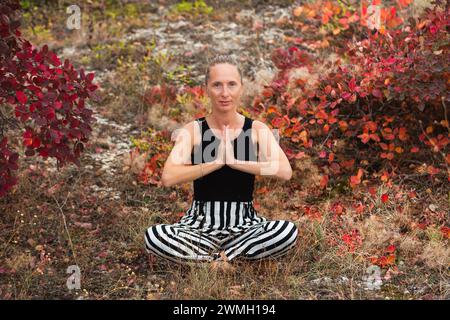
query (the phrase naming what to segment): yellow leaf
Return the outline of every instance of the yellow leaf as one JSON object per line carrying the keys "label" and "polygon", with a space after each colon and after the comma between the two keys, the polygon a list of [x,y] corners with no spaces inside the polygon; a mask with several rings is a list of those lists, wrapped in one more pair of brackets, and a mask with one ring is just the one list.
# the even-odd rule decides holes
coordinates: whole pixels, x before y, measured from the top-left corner
{"label": "yellow leaf", "polygon": [[393,254],[389,255],[386,259],[386,264],[391,265],[393,265],[395,262],[395,256],[396,255]]}
{"label": "yellow leaf", "polygon": [[309,12],[307,14],[308,17],[311,18],[315,17],[316,16],[316,12],[313,10],[309,10]]}
{"label": "yellow leaf", "polygon": [[303,9],[303,6],[298,6],[300,7],[295,8],[293,12],[294,16],[297,17],[301,15],[303,11],[304,7]]}
{"label": "yellow leaf", "polygon": [[338,28],[337,28],[333,30],[333,35],[337,35],[342,31]]}
{"label": "yellow leaf", "polygon": [[273,106],[270,106],[267,110],[267,114],[275,113],[278,114],[277,108]]}
{"label": "yellow leaf", "polygon": [[307,136],[307,132],[304,130],[300,133],[299,138],[305,143],[307,143],[308,139]]}
{"label": "yellow leaf", "polygon": [[322,48],[326,48],[330,46],[330,44],[328,40],[326,39],[325,39],[321,42],[320,47]]}
{"label": "yellow leaf", "polygon": [[397,147],[396,146],[395,151],[400,154],[401,153],[403,153],[403,148],[401,147]]}

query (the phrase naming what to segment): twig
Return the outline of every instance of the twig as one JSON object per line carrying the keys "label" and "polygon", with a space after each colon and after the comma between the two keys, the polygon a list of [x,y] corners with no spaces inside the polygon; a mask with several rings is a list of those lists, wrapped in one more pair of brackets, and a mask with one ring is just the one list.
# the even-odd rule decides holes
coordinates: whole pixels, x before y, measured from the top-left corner
{"label": "twig", "polygon": [[17,221],[19,219],[17,215],[16,214],[13,227],[13,231],[9,239],[2,245],[4,245],[4,249],[0,252],[0,257],[3,257],[6,252],[6,251],[8,247],[15,235],[17,231],[15,227],[16,227]]}
{"label": "twig", "polygon": [[326,138],[320,145],[322,147],[324,146],[326,142],[329,138],[331,135],[331,134],[334,130],[334,128],[330,130]]}
{"label": "twig", "polygon": [[[71,191],[69,191],[62,205],[61,206],[53,194],[52,197],[56,203],[61,213],[63,219],[64,227],[68,237],[69,244],[71,248],[74,259],[76,264],[79,265],[74,247],[70,233],[68,228],[67,223],[66,217],[62,209],[65,206],[68,199],[71,193]],[[77,183],[81,178],[81,174],[77,181],[73,184],[72,189],[73,190],[77,184]]]}
{"label": "twig", "polygon": [[70,193],[69,191],[68,195],[65,200],[63,206],[60,206],[58,200],[52,194],[52,197],[56,203],[60,212],[62,216],[65,230],[67,234],[70,247],[71,247],[72,253],[74,257],[75,263],[78,265],[77,257],[74,248],[70,233],[67,226],[66,217],[62,209],[64,206]]}

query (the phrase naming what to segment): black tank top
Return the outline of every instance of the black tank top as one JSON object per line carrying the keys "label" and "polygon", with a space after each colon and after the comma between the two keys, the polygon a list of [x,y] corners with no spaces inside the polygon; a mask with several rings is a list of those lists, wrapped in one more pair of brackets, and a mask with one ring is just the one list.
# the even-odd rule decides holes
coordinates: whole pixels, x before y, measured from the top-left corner
{"label": "black tank top", "polygon": [[[203,177],[194,180],[194,200],[211,201],[221,200],[236,201],[253,201],[253,196],[255,175],[232,168],[225,164],[224,166]],[[220,141],[210,129],[204,116],[196,120],[200,125],[202,139],[200,144],[194,147],[191,153],[191,163],[196,164],[210,162],[215,160]],[[252,119],[245,117],[243,129],[237,138],[232,141],[235,158],[239,160],[252,161],[257,161],[258,145],[254,146],[251,135]]]}

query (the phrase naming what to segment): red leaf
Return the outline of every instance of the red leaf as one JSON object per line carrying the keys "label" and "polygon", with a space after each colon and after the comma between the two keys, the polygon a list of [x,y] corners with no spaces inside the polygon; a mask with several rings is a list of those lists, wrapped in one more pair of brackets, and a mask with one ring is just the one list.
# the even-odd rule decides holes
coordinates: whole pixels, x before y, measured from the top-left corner
{"label": "red leaf", "polygon": [[55,109],[59,110],[59,108],[60,110],[62,106],[62,102],[58,101],[56,101],[54,105]]}
{"label": "red leaf", "polygon": [[414,0],[399,0],[399,2],[400,6],[405,7],[406,7]]}
{"label": "red leaf", "polygon": [[283,125],[284,121],[285,120],[281,117],[276,117],[278,118],[274,118],[271,122],[271,123],[275,128],[279,128]]}
{"label": "red leaf", "polygon": [[356,85],[356,81],[355,78],[352,78],[348,84],[349,88],[352,91],[350,92],[355,92],[357,87]]}
{"label": "red leaf", "polygon": [[92,82],[94,78],[95,74],[93,72],[88,74],[87,75],[86,77],[89,82]]}
{"label": "red leaf", "polygon": [[380,142],[380,139],[378,135],[373,133],[371,135],[370,133],[370,138],[375,141]]}
{"label": "red leaf", "polygon": [[32,143],[32,145],[34,148],[38,148],[41,144],[41,142],[39,138],[38,137],[34,137]]}
{"label": "red leaf", "polygon": [[19,103],[24,104],[27,102],[27,96],[23,93],[25,92],[20,91],[16,91],[16,97],[19,102]]}
{"label": "red leaf", "polygon": [[381,98],[382,96],[382,94],[380,90],[378,89],[373,89],[372,91],[372,95],[378,98]]}
{"label": "red leaf", "polygon": [[361,183],[361,178],[363,174],[363,171],[360,167],[356,176],[351,176],[350,179],[350,186],[353,188],[357,185]]}
{"label": "red leaf", "polygon": [[57,67],[61,65],[61,61],[60,60],[55,53],[51,52],[49,54],[50,62],[53,66]]}
{"label": "red leaf", "polygon": [[375,187],[369,187],[369,188],[368,190],[371,195],[374,196],[376,195],[377,191]]}
{"label": "red leaf", "polygon": [[442,226],[440,229],[441,233],[443,234],[444,238],[449,239],[450,237],[450,228],[445,226]]}
{"label": "red leaf", "polygon": [[28,130],[26,130],[23,135],[24,138],[31,138],[32,136],[32,132]]}
{"label": "red leaf", "polygon": [[23,141],[23,144],[26,146],[31,146],[33,143],[33,139],[29,138],[25,138]]}
{"label": "red leaf", "polygon": [[396,249],[396,246],[394,245],[390,245],[386,250],[386,252],[390,253],[394,253]]}
{"label": "red leaf", "polygon": [[341,96],[343,99],[348,100],[350,99],[352,95],[350,94],[352,93],[347,92],[343,92]]}
{"label": "red leaf", "polygon": [[7,143],[7,137],[3,137],[3,138],[0,142],[0,149],[6,147]]}
{"label": "red leaf", "polygon": [[51,120],[55,118],[55,113],[53,109],[52,109],[46,114],[46,118],[49,120]]}
{"label": "red leaf", "polygon": [[49,156],[49,153],[47,149],[43,149],[39,151],[39,154],[43,157],[45,158]]}
{"label": "red leaf", "polygon": [[325,176],[322,176],[320,183],[320,188],[323,189],[327,186],[329,179],[328,175],[323,175]]}
{"label": "red leaf", "polygon": [[26,130],[23,134],[23,142],[24,146],[31,146],[33,144],[33,140],[32,136],[33,136],[32,132],[28,130]]}
{"label": "red leaf", "polygon": [[361,139],[361,140],[365,145],[370,139],[370,135],[366,133],[364,133],[357,136],[357,137]]}
{"label": "red leaf", "polygon": [[430,175],[434,175],[439,173],[440,171],[440,169],[439,168],[435,168],[435,167],[431,165],[427,167],[427,171]]}

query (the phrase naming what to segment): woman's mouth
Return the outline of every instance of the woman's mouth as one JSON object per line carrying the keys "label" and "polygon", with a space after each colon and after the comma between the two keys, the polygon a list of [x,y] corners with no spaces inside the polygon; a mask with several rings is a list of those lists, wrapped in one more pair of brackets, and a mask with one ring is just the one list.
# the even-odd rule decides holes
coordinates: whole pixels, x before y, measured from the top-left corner
{"label": "woman's mouth", "polygon": [[220,104],[224,106],[226,106],[230,104],[232,102],[230,101],[219,101]]}

